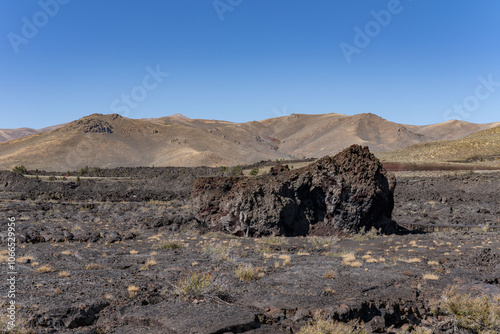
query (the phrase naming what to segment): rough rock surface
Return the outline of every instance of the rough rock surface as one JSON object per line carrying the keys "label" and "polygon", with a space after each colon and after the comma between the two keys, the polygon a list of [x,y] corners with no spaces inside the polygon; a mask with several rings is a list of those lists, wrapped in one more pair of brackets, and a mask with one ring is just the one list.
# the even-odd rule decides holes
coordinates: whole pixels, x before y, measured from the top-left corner
{"label": "rough rock surface", "polygon": [[342,231],[355,232],[373,227],[389,231],[395,230],[395,223],[390,219],[394,205],[393,194],[395,186],[395,178],[387,174],[381,163],[369,151],[368,147],[353,145],[333,157],[327,156],[304,168],[291,171],[275,168],[281,172],[252,178],[222,177],[199,178],[193,185],[192,194],[193,214],[211,230],[225,230],[233,234],[256,235],[276,235],[299,236],[310,234],[331,234]]}

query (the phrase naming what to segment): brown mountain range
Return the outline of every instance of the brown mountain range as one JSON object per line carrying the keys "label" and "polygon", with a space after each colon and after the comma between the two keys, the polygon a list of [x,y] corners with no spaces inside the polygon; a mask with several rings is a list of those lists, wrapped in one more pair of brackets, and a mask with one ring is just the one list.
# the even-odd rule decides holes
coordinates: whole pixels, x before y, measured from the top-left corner
{"label": "brown mountain range", "polygon": [[59,127],[54,130],[0,143],[0,168],[10,169],[17,165],[24,165],[30,169],[56,170],[61,171],[78,169],[84,166],[114,167],[121,166],[227,166],[253,163],[261,160],[318,157],[334,154],[355,143],[369,146],[372,151],[392,151],[428,141],[460,138],[479,131],[499,126],[500,123],[476,124],[459,121],[453,121],[427,126],[404,125],[388,121],[373,114],[362,114],[351,116],[336,114],[306,115],[300,114],[244,123],[234,123],[225,121],[193,119],[178,115],[153,119],[129,119],[116,114],[110,115],[94,114]]}

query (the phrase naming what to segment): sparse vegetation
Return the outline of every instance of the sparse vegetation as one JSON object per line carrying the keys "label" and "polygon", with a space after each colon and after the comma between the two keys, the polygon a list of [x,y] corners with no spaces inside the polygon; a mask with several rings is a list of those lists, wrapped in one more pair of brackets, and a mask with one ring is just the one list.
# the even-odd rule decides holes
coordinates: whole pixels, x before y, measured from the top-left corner
{"label": "sparse vegetation", "polygon": [[259,168],[257,167],[253,167],[255,168],[252,168],[249,174],[249,175],[254,176],[258,175],[259,173]]}
{"label": "sparse vegetation", "polygon": [[283,260],[282,264],[283,266],[287,266],[291,264],[291,256],[287,254],[283,254],[279,255],[279,258]]}
{"label": "sparse vegetation", "polygon": [[209,242],[204,242],[201,249],[204,254],[208,254],[214,256],[214,258],[218,261],[223,261],[230,260],[230,253],[231,247],[228,245],[223,243]]}
{"label": "sparse vegetation", "polygon": [[25,166],[23,165],[18,165],[20,166],[15,166],[12,171],[23,175],[27,173],[27,170]]}
{"label": "sparse vegetation", "polygon": [[424,274],[423,277],[424,280],[438,280],[439,278],[440,277],[434,274]]}
{"label": "sparse vegetation", "polygon": [[420,263],[421,261],[421,259],[417,258],[409,258],[411,259],[400,258],[399,260],[406,263]]}
{"label": "sparse vegetation", "polygon": [[340,241],[340,238],[336,236],[325,237],[311,236],[307,238],[311,244],[317,247],[328,247],[332,246],[336,244]]}
{"label": "sparse vegetation", "polygon": [[127,289],[130,298],[135,298],[140,290],[139,287],[138,287],[134,285],[130,285]]}
{"label": "sparse vegetation", "polygon": [[37,273],[49,273],[54,271],[54,270],[51,266],[47,265],[44,265],[39,267],[34,271]]}
{"label": "sparse vegetation", "polygon": [[62,272],[59,272],[58,276],[62,278],[66,278],[70,276],[69,272],[65,271],[60,271]]}
{"label": "sparse vegetation", "polygon": [[373,227],[368,231],[364,230],[359,233],[352,236],[352,238],[354,241],[361,242],[371,240],[379,236],[379,234],[378,230],[374,227]]}
{"label": "sparse vegetation", "polygon": [[208,294],[217,290],[218,288],[214,282],[214,278],[211,274],[207,273],[195,272],[188,272],[187,274],[179,279],[178,284],[176,291],[177,294],[183,295],[191,297],[199,297]]}
{"label": "sparse vegetation", "polygon": [[234,167],[233,167],[230,172],[230,175],[233,176],[237,176],[241,175],[243,168],[239,165]]}
{"label": "sparse vegetation", "polygon": [[288,242],[286,238],[284,237],[270,236],[268,237],[264,237],[258,240],[258,242],[262,244],[273,245],[282,245],[287,243]]}
{"label": "sparse vegetation", "polygon": [[143,266],[139,269],[142,271],[148,270],[152,267],[156,265],[157,265],[157,261],[153,258],[152,258],[148,260],[147,260]]}
{"label": "sparse vegetation", "polygon": [[14,327],[10,327],[8,323],[12,321],[3,309],[0,315],[0,334],[35,334],[35,331],[28,326],[28,321],[17,313],[15,320]]}
{"label": "sparse vegetation", "polygon": [[85,266],[86,271],[87,270],[97,270],[105,268],[100,264],[96,263],[90,263]]}
{"label": "sparse vegetation", "polygon": [[343,263],[347,263],[352,262],[356,260],[356,257],[354,253],[346,253],[339,255],[342,257]]}
{"label": "sparse vegetation", "polygon": [[182,247],[182,243],[180,241],[176,240],[162,240],[155,245],[155,248],[160,249],[178,249]]}
{"label": "sparse vegetation", "polygon": [[346,324],[347,323],[338,322],[333,320],[329,320],[323,319],[319,317],[315,317],[310,323],[302,327],[298,334],[369,334],[364,329],[364,325],[357,321],[352,321]]}
{"label": "sparse vegetation", "polygon": [[410,332],[411,331],[406,330],[400,334],[433,334],[433,333],[432,329],[429,329],[422,327],[419,326],[414,329],[414,330]]}
{"label": "sparse vegetation", "polygon": [[235,270],[235,275],[242,281],[249,281],[258,279],[258,274],[256,269],[255,268],[252,264],[239,264]]}
{"label": "sparse vegetation", "polygon": [[452,285],[444,291],[442,299],[438,304],[434,311],[440,314],[450,315],[454,317],[454,322],[461,328],[473,330],[478,333],[498,333],[500,330],[500,296],[491,299],[488,295],[474,296],[460,292],[458,286]]}

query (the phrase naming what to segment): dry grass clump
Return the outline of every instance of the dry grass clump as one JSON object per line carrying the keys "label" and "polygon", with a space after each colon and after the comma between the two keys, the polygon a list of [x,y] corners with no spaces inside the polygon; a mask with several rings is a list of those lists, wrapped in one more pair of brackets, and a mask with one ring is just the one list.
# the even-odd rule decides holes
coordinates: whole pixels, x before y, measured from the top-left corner
{"label": "dry grass clump", "polygon": [[258,279],[258,273],[255,267],[251,264],[240,264],[235,270],[235,275],[242,281],[249,281]]}
{"label": "dry grass clump", "polygon": [[379,234],[378,230],[374,227],[373,227],[368,231],[364,230],[359,233],[352,236],[352,240],[356,241],[357,242],[361,242],[371,240],[376,238],[380,235]]}
{"label": "dry grass clump", "polygon": [[287,266],[291,264],[291,256],[287,254],[281,254],[283,255],[279,255],[279,259],[283,260],[282,266]]}
{"label": "dry grass clump", "polygon": [[206,294],[216,291],[218,288],[214,280],[213,276],[208,273],[194,272],[189,272],[180,278],[177,285],[176,290],[176,294],[192,297],[200,297]]}
{"label": "dry grass clump", "polygon": [[39,267],[34,271],[37,273],[49,273],[55,270],[49,265],[44,265]]}
{"label": "dry grass clump", "polygon": [[88,270],[95,270],[104,269],[104,268],[101,264],[95,263],[90,263],[86,265],[85,269]]}
{"label": "dry grass clump", "polygon": [[465,329],[469,329],[482,334],[496,333],[500,333],[500,295],[492,298],[486,295],[478,296],[473,296],[469,294],[461,293],[456,285],[452,285],[445,290],[443,294],[442,300],[438,303],[437,307],[434,311],[439,314],[452,315],[457,326]]}
{"label": "dry grass clump", "polygon": [[314,246],[319,247],[328,247],[332,246],[336,244],[340,241],[340,238],[336,236],[326,237],[325,237],[312,236],[308,237],[309,242]]}
{"label": "dry grass clump", "polygon": [[350,252],[351,253],[347,253],[341,254],[342,260],[343,263],[347,263],[352,262],[356,260],[356,257],[354,253]]}
{"label": "dry grass clump", "polygon": [[176,240],[160,240],[155,246],[156,249],[178,249],[182,247],[182,243],[180,241]]}
{"label": "dry grass clump", "polygon": [[352,261],[354,262],[349,262],[351,263],[347,264],[354,268],[358,268],[362,266],[362,263],[359,261]]}
{"label": "dry grass clump", "polygon": [[258,244],[257,246],[256,244],[255,250],[265,256],[271,254],[272,252],[272,251],[269,245],[265,244]]}
{"label": "dry grass clump", "polygon": [[134,285],[130,285],[127,289],[130,298],[135,298],[137,295],[140,289],[136,286]]}
{"label": "dry grass clump", "polygon": [[262,244],[273,245],[283,245],[288,243],[288,240],[284,237],[271,236],[267,237],[264,237],[258,240],[258,242]]}
{"label": "dry grass clump", "polygon": [[362,266],[362,263],[358,261],[356,261],[356,257],[354,253],[350,252],[352,253],[345,253],[341,255],[342,259],[342,264],[347,265],[348,265],[354,268],[358,268]]}
{"label": "dry grass clump", "polygon": [[205,242],[201,245],[201,249],[202,253],[211,255],[212,256],[217,260],[219,261],[223,261],[230,260],[230,255],[231,247],[228,245],[223,243],[211,242]]}
{"label": "dry grass clump", "polygon": [[374,258],[369,258],[365,260],[367,261],[365,262],[370,263],[377,263],[380,261]]}
{"label": "dry grass clump", "polygon": [[406,330],[400,334],[432,334],[434,333],[432,329],[428,329],[423,327],[418,326],[420,327],[416,327],[413,331],[409,332],[410,331]]}
{"label": "dry grass clump", "polygon": [[400,258],[399,260],[406,263],[420,263],[421,261],[421,259],[417,258],[409,258],[411,259]]}
{"label": "dry grass clump", "polygon": [[141,267],[140,268],[141,271],[149,270],[152,267],[156,265],[157,265],[157,261],[153,258],[147,260],[143,266]]}
{"label": "dry grass clump", "polygon": [[434,274],[424,274],[423,277],[424,280],[438,280],[439,278],[440,277]]}
{"label": "dry grass clump", "polygon": [[62,278],[66,278],[70,276],[69,272],[65,271],[60,271],[62,272],[59,272],[58,276]]}
{"label": "dry grass clump", "polygon": [[242,244],[239,240],[231,239],[228,244],[228,245],[230,248],[234,248],[241,247],[242,245]]}
{"label": "dry grass clump", "polygon": [[16,262],[21,263],[29,263],[34,261],[34,257],[32,256],[21,256],[16,259]]}
{"label": "dry grass clump", "polygon": [[302,327],[298,334],[368,334],[364,329],[364,325],[356,321],[352,321],[346,324],[346,323],[337,322],[332,320],[328,320],[315,317],[312,322]]}

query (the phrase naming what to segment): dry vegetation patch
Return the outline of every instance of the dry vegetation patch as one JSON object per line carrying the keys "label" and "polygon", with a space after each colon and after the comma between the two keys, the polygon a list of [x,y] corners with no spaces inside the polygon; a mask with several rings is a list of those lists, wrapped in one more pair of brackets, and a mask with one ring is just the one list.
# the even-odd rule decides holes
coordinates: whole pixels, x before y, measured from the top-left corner
{"label": "dry vegetation patch", "polygon": [[500,295],[492,298],[487,295],[474,296],[460,292],[458,286],[452,285],[445,290],[441,299],[434,308],[435,313],[449,315],[453,316],[455,322],[458,327],[472,330],[482,334],[496,333],[500,332]]}
{"label": "dry vegetation patch", "polygon": [[364,329],[364,325],[357,321],[352,321],[348,323],[336,322],[338,321],[323,319],[319,317],[315,317],[310,323],[302,327],[299,334],[369,334]]}
{"label": "dry vegetation patch", "polygon": [[37,273],[49,273],[54,271],[54,269],[49,265],[44,265],[39,267],[34,271]]}
{"label": "dry vegetation patch", "polygon": [[178,240],[159,240],[155,246],[156,249],[178,249],[182,247],[182,243]]}
{"label": "dry vegetation patch", "polygon": [[258,273],[255,267],[251,264],[240,264],[235,270],[235,275],[242,281],[249,281],[258,279]]}
{"label": "dry vegetation patch", "polygon": [[177,294],[195,298],[200,297],[204,295],[218,290],[218,287],[215,283],[215,279],[210,273],[192,272],[190,271],[180,278],[175,291]]}

